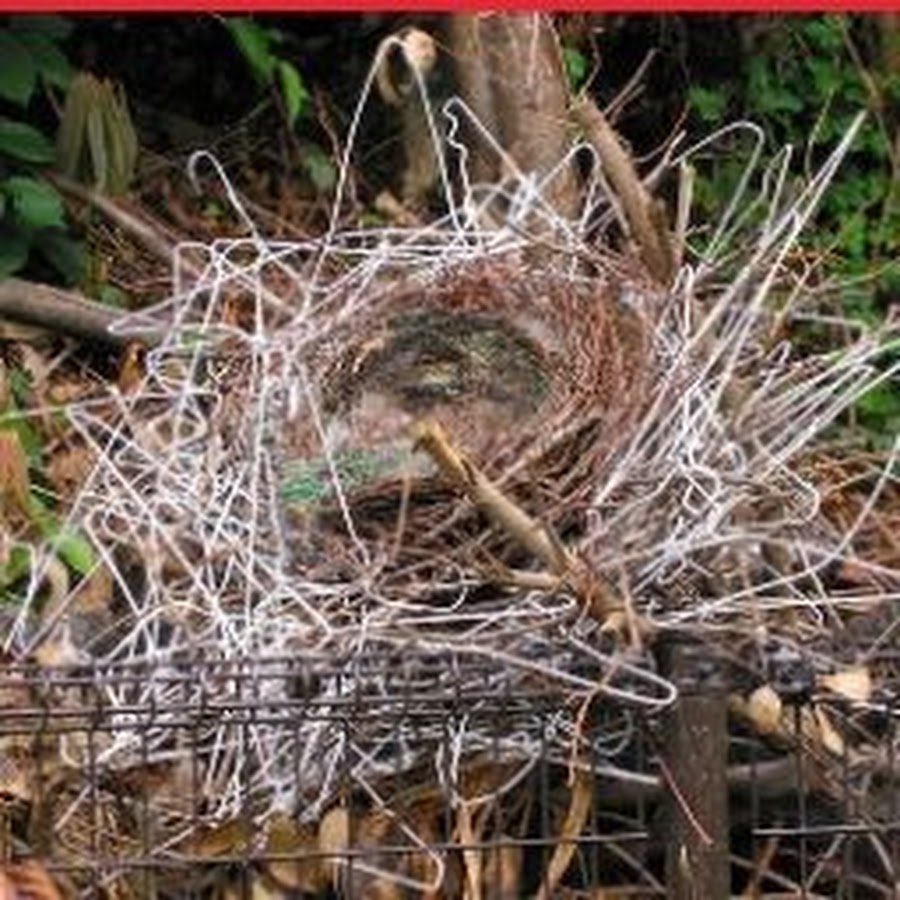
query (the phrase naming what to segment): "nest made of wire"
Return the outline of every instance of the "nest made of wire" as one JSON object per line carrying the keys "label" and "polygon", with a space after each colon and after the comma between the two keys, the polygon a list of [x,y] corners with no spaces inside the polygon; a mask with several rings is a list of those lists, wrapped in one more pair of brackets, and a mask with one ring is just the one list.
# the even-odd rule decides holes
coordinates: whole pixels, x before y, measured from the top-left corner
{"label": "nest made of wire", "polygon": [[[330,232],[318,242],[269,242],[231,193],[249,236],[178,248],[171,299],[131,318],[126,327],[161,333],[138,389],[74,409],[72,420],[98,460],[71,516],[91,539],[115,584],[115,606],[79,632],[76,593],[34,628],[27,602],[9,639],[24,656],[53,641],[98,666],[151,661],[165,674],[198,650],[212,660],[324,654],[341,670],[315,682],[325,704],[359,691],[389,711],[398,699],[380,675],[360,681],[353,666],[373,653],[396,653],[411,673],[442,652],[482,661],[514,691],[549,685],[558,692],[560,721],[550,737],[522,723],[503,737],[460,724],[458,767],[488,741],[500,760],[529,767],[539,752],[567,760],[585,746],[576,721],[585,704],[608,703],[623,715],[622,739],[592,752],[627,769],[635,712],[665,709],[677,692],[635,643],[623,650],[600,636],[604,623],[571,585],[505,587],[497,569],[543,575],[540,561],[431,467],[407,431],[420,418],[437,419],[469,462],[637,617],[657,628],[689,628],[698,635],[737,634],[755,653],[770,632],[789,645],[821,632],[823,619],[896,599],[894,573],[858,553],[855,540],[893,476],[889,459],[852,521],[840,523],[822,512],[820,489],[806,455],[817,437],[864,393],[897,371],[883,362],[886,334],[866,331],[845,348],[802,357],[782,337],[782,324],[806,302],[805,279],[785,262],[853,137],[853,128],[820,171],[795,197],[767,170],[759,198],[766,215],[747,219],[737,196],[705,245],[668,286],[653,281],[630,252],[598,251],[586,224],[615,219],[614,200],[598,188],[585,191],[594,205],[577,224],[558,220],[526,179],[505,198],[509,227],[483,229],[469,202],[447,198],[453,214],[425,228]],[[285,807],[313,822],[335,803],[339,762],[347,756],[338,725],[269,721],[248,732],[225,719],[210,725],[204,821],[222,823],[248,807],[261,819]],[[380,734],[360,735],[351,778],[364,791],[403,771],[434,772],[434,743],[412,728],[400,740],[409,752],[385,759],[366,746]],[[103,686],[113,708],[166,705],[165,678]],[[881,580],[876,598],[865,581],[838,589],[821,574],[842,560]],[[110,769],[134,767],[137,749],[126,733],[114,733],[102,759]],[[172,759],[165,724],[160,721],[144,760]],[[208,696],[209,684],[188,686],[187,704]],[[454,691],[483,690],[462,672]],[[550,251],[546,245],[547,226],[563,237]]]}

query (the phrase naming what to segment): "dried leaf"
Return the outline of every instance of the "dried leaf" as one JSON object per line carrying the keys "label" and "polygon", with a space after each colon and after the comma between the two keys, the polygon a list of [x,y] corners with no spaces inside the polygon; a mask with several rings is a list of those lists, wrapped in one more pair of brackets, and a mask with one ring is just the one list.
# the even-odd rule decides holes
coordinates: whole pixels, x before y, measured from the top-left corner
{"label": "dried leaf", "polygon": [[118,376],[118,385],[123,394],[133,393],[143,382],[146,371],[146,346],[140,341],[131,341],[124,349],[122,353]]}
{"label": "dried leaf", "polygon": [[[33,793],[31,784],[27,774],[29,768],[33,768],[33,763],[29,758],[29,748],[11,737],[5,737],[0,745],[0,793],[6,798],[27,803],[31,802],[33,798]],[[2,890],[0,890],[0,900],[3,896]]]}
{"label": "dried leaf", "polygon": [[871,676],[867,667],[861,666],[848,669],[831,674],[820,676],[820,682],[821,686],[847,699],[859,702],[866,702],[871,698],[873,687]]}
{"label": "dried leaf", "polygon": [[483,871],[483,879],[486,897],[496,900],[513,900],[523,896],[521,880],[524,856],[522,847],[509,843],[487,850]]}
{"label": "dried leaf", "polygon": [[18,433],[10,430],[0,430],[0,514],[15,509],[27,517],[30,517],[31,506],[30,483],[27,457],[21,443]]}
{"label": "dried leaf", "polygon": [[556,845],[540,890],[537,896],[538,900],[551,900],[559,883],[565,874],[578,847],[576,840],[582,832],[589,814],[593,795],[591,775],[579,769],[575,771],[569,807],[560,834],[560,842]]}
{"label": "dried leaf", "polygon": [[745,710],[747,717],[761,735],[775,735],[781,730],[782,708],[781,699],[772,687],[768,685],[762,685],[753,692],[748,699]]}
{"label": "dried leaf", "polygon": [[836,756],[843,757],[847,751],[846,744],[826,713],[821,707],[814,707],[813,712],[813,719],[815,726],[816,738],[827,751]]}
{"label": "dried leaf", "polygon": [[317,836],[315,829],[310,826],[301,826],[291,817],[283,813],[275,815],[269,822],[266,847],[267,854],[296,856],[297,860],[272,860],[265,865],[266,874],[280,886],[289,890],[313,894],[326,892],[328,883],[328,875],[318,855]]}
{"label": "dried leaf", "polygon": [[235,819],[202,831],[190,837],[180,848],[181,852],[195,856],[210,858],[248,853],[253,835],[251,823]]}
{"label": "dried leaf", "polygon": [[50,876],[41,864],[35,860],[27,860],[23,862],[0,864],[0,900],[62,900],[61,894]]}
{"label": "dried leaf", "polygon": [[333,883],[337,886],[340,859],[342,853],[349,847],[350,823],[348,810],[342,807],[334,807],[323,816],[319,824],[318,837],[318,848],[320,852],[334,855],[330,857],[322,857],[322,863],[330,872]]}

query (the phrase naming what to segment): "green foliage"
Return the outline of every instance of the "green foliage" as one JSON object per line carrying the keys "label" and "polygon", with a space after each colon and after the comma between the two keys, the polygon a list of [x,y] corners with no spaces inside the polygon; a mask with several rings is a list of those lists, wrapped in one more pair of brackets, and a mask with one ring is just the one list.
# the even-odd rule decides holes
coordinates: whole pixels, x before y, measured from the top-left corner
{"label": "green foliage", "polygon": [[51,494],[41,486],[45,460],[45,439],[26,410],[31,402],[31,382],[26,370],[16,367],[9,371],[7,395],[0,412],[0,522],[13,509],[28,525],[19,540],[12,542],[8,552],[0,561],[0,596],[5,600],[16,600],[16,584],[29,574],[37,544],[42,542],[73,571],[86,576],[97,564],[96,556],[87,538],[79,532],[64,525],[55,508],[56,504]]}
{"label": "green foliage", "polygon": [[[900,77],[886,69],[877,54],[872,18],[818,15],[779,17],[754,22],[737,62],[735,77],[724,81],[691,84],[687,100],[699,131],[709,132],[713,127],[743,117],[764,127],[770,147],[793,146],[808,176],[831,152],[861,108],[871,112],[836,178],[823,198],[816,228],[805,236],[802,252],[825,258],[825,275],[844,284],[840,298],[845,314],[874,327],[884,319],[877,297],[900,289],[900,185],[891,142],[900,131]],[[725,153],[705,160],[698,173],[695,195],[702,217],[715,222],[738,181],[745,157],[734,142]],[[872,433],[894,434],[900,425],[900,387],[885,383],[862,398],[856,409],[856,419]],[[869,58],[862,59],[862,47],[869,47]]]}
{"label": "green foliage", "polygon": [[39,93],[67,89],[73,76],[72,68],[59,45],[71,31],[71,24],[61,17],[49,15],[10,16],[0,31],[0,197],[0,279],[27,267],[35,252],[46,261],[68,282],[76,281],[82,269],[83,255],[79,246],[67,234],[63,204],[56,190],[41,174],[40,167],[51,163],[55,156],[53,141],[38,127],[33,112]]}
{"label": "green foliage", "polygon": [[690,87],[688,93],[688,105],[699,117],[702,122],[707,125],[716,125],[722,122],[729,104],[729,90],[724,86],[713,88],[695,84]]}
{"label": "green foliage", "polygon": [[285,114],[289,127],[294,127],[301,116],[307,112],[309,95],[302,77],[297,68],[279,52],[285,41],[285,36],[280,30],[264,26],[249,16],[226,18],[222,20],[232,37],[237,48],[250,70],[252,76],[261,88],[278,88],[285,110]]}
{"label": "green foliage", "polygon": [[[333,494],[331,472],[327,459],[317,458],[309,460],[297,460],[288,465],[281,491],[283,499],[296,508],[306,510],[330,498]],[[387,448],[376,451],[362,450],[351,450],[337,456],[332,462],[344,490],[354,490],[376,478],[397,470],[404,460],[403,452]]]}
{"label": "green foliage", "polygon": [[54,148],[52,142],[39,131],[28,124],[5,118],[0,118],[0,154],[18,162],[39,164],[52,162],[54,156]]}
{"label": "green foliage", "polygon": [[584,53],[575,47],[567,45],[562,47],[563,61],[570,86],[573,92],[577,92],[584,84],[588,76],[589,66],[588,60]]}
{"label": "green foliage", "polygon": [[[223,22],[259,88],[277,92],[288,130],[295,131],[301,123],[307,121],[310,113],[310,95],[300,71],[283,53],[289,37],[278,29],[264,26],[250,16],[222,18]],[[318,145],[308,140],[300,140],[295,144],[299,152],[299,162],[308,180],[320,194],[332,190],[337,180],[337,172],[332,162]]]}
{"label": "green foliage", "polygon": [[[883,79],[880,98],[874,97],[856,60],[848,48],[854,20],[835,15],[772,18],[772,25],[754,36],[739,58],[742,62],[733,80],[711,84],[694,83],[688,91],[688,105],[704,129],[742,116],[763,125],[772,147],[795,146],[812,169],[832,150],[860,109],[895,106],[900,100],[897,79]],[[836,248],[835,269],[836,274],[863,274],[884,263],[892,264],[900,247],[900,212],[897,182],[892,180],[890,137],[884,133],[877,115],[870,115],[834,184],[825,195],[814,246]],[[703,213],[712,218],[721,209],[735,180],[741,160],[720,158],[698,188]]]}
{"label": "green foliage", "polygon": [[882,444],[886,450],[892,444],[896,435],[900,434],[900,393],[896,386],[882,382],[862,396],[856,405],[855,411],[859,424],[876,436],[875,444]]}
{"label": "green foliage", "polygon": [[26,227],[36,229],[47,227],[64,227],[64,210],[58,193],[46,182],[23,176],[11,176],[0,185],[5,201],[4,209],[9,209],[16,220]]}

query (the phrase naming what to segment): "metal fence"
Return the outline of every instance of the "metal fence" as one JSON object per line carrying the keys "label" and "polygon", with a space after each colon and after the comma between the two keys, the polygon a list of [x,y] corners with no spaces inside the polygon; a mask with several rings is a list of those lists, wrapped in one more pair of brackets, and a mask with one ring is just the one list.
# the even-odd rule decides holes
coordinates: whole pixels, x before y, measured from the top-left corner
{"label": "metal fence", "polygon": [[[721,679],[682,674],[679,704],[657,717],[605,701],[580,706],[552,690],[504,686],[494,666],[444,654],[410,668],[399,655],[379,655],[349,664],[319,659],[207,660],[196,658],[126,666],[49,668],[9,663],[0,670],[0,779],[4,873],[9,883],[44,872],[62,897],[234,898],[238,897],[473,898],[776,897],[899,897],[896,723],[890,697],[856,706],[829,699],[829,717],[844,737],[823,759],[822,747],[804,737],[804,720],[822,706],[821,696],[787,698],[785,715],[794,722],[793,739],[774,733],[766,739],[729,714],[731,690]],[[575,723],[569,754],[560,729]],[[306,753],[315,730],[315,759]]]}

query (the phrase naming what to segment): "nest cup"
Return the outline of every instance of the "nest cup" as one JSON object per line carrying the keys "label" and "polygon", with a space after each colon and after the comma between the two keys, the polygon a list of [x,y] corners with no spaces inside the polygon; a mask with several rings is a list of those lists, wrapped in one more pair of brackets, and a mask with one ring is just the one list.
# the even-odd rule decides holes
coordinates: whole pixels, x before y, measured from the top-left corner
{"label": "nest cup", "polygon": [[356,557],[358,548],[346,530],[346,513],[374,559],[391,558],[385,572],[394,580],[419,582],[422,595],[427,594],[427,560],[444,573],[493,558],[510,566],[531,563],[431,468],[425,454],[414,446],[412,427],[423,420],[438,422],[458,449],[533,516],[562,536],[577,534],[592,490],[640,421],[655,374],[651,322],[644,310],[653,307],[654,292],[647,284],[631,287],[648,295],[646,304],[624,306],[622,279],[612,271],[587,278],[514,259],[486,257],[423,273],[417,283],[388,284],[331,334],[311,373],[325,426],[324,439],[306,405],[279,427],[282,490],[292,550],[311,573],[341,565]]}

